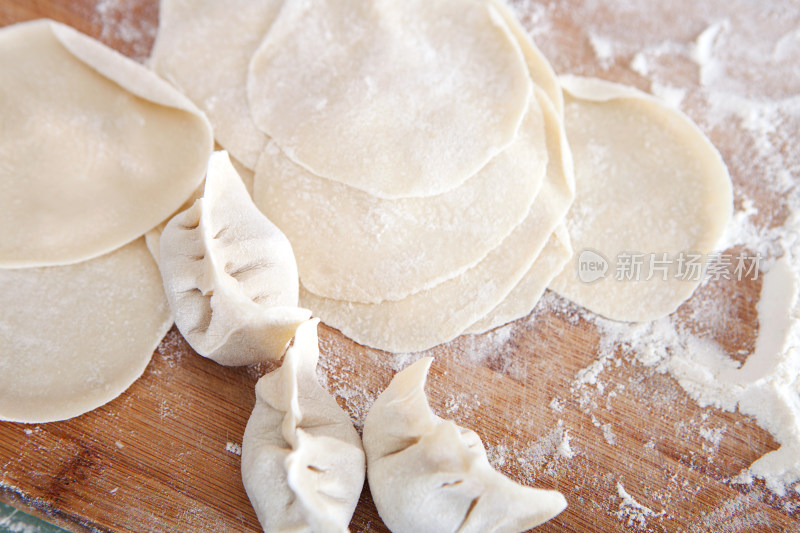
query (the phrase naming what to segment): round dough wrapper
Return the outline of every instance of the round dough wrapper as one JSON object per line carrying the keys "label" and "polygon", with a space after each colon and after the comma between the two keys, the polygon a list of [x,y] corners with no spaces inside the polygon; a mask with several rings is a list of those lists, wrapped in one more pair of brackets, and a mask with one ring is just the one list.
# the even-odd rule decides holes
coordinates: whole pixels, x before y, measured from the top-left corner
{"label": "round dough wrapper", "polygon": [[550,287],[580,305],[608,318],[623,321],[648,321],[667,316],[692,295],[703,275],[692,276],[690,261],[701,259],[701,266],[720,240],[732,213],[732,189],[727,169],[719,153],[694,123],[678,111],[637,90],[596,79],[565,77],[561,79],[565,92],[565,120],[568,138],[574,154],[577,197],[566,221],[575,255]]}
{"label": "round dough wrapper", "polygon": [[265,151],[258,165],[254,194],[255,204],[288,236],[296,255],[301,279],[306,289],[322,297],[369,303],[400,299],[451,278],[475,264],[494,248],[525,218],[544,179],[548,157],[541,107],[533,100],[516,140],[467,182],[453,190],[431,197],[388,200],[377,198],[361,190],[312,175],[273,147]]}
{"label": "round dough wrapper", "polygon": [[0,133],[0,183],[0,267],[13,268],[76,263],[109,252],[137,238],[174,212],[200,183],[214,142],[209,123],[191,102],[149,70],[68,27],[42,19],[0,29],[0,114],[4,123]]}
{"label": "round dough wrapper", "polygon": [[369,2],[330,0],[288,0],[250,63],[247,91],[254,122],[275,141],[290,158],[318,176],[328,178],[385,198],[435,195],[460,185],[512,142],[526,110],[531,92],[531,82],[520,49],[496,9],[484,0],[406,0],[377,0]]}
{"label": "round dough wrapper", "polygon": [[376,304],[356,303],[318,297],[301,287],[300,304],[311,309],[328,325],[338,329],[347,336],[361,344],[392,352],[410,352],[424,350],[454,338],[497,306],[512,290],[529,270],[558,224],[562,221],[574,197],[574,187],[571,158],[559,117],[546,95],[537,89],[537,97],[545,118],[546,134],[549,157],[545,180],[526,219],[496,248],[479,263],[452,279],[398,301],[387,301]]}
{"label": "round dough wrapper", "polygon": [[158,269],[141,238],[109,254],[78,264],[54,267],[0,270],[0,419],[31,423],[39,423],[66,419],[80,415],[111,401],[124,391],[142,374],[158,344],[173,323]]}
{"label": "round dough wrapper", "polygon": [[251,58],[280,10],[283,0],[233,0],[222,2],[218,0],[161,0],[159,7],[159,28],[149,62],[151,68],[178,87],[199,107],[206,113],[213,126],[216,140],[232,155],[250,169],[254,168],[268,138],[256,126],[251,116],[246,93],[248,66]]}
{"label": "round dough wrapper", "polygon": [[573,253],[566,227],[562,224],[555,231],[530,269],[506,298],[488,314],[476,323],[467,328],[466,333],[480,334],[528,315],[533,310],[549,284],[563,269]]}
{"label": "round dough wrapper", "polygon": [[563,117],[563,109],[564,103],[562,90],[557,75],[549,62],[533,41],[530,35],[520,23],[513,11],[503,0],[491,0],[492,4],[496,7],[519,45],[527,64],[528,70],[533,82],[543,90],[550,99],[559,115]]}

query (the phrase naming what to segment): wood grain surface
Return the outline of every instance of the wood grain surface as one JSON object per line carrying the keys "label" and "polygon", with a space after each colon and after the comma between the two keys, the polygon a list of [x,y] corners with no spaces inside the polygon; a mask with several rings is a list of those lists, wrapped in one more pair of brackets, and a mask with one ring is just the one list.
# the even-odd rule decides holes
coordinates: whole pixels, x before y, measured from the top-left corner
{"label": "wood grain surface", "polygon": [[[670,376],[643,366],[621,351],[603,371],[603,386],[580,385],[575,377],[597,360],[600,333],[591,319],[567,302],[550,293],[532,315],[493,333],[462,337],[427,352],[435,357],[427,390],[435,412],[477,431],[483,437],[493,464],[515,480],[564,492],[570,507],[536,532],[690,531],[800,532],[800,496],[777,498],[759,482],[735,485],[728,481],[762,455],[778,445],[748,417],[698,406]],[[0,500],[73,531],[192,532],[257,531],[261,530],[240,481],[240,457],[232,451],[238,445],[254,402],[253,384],[275,365],[228,369],[196,355],[173,327],[159,347],[143,377],[117,399],[93,412],[68,421],[34,425],[0,423]],[[69,24],[140,60],[148,54],[159,16],[156,0],[0,0],[0,25],[46,16]],[[395,356],[358,346],[334,330],[321,325],[321,379],[359,425],[373,400],[400,367],[419,355]],[[677,312],[692,328],[704,329],[734,357],[742,359],[752,350],[758,322],[755,308],[761,281],[720,281],[707,284]],[[553,60],[557,70],[594,74],[648,88],[646,81],[623,62],[599,65],[597,49],[575,13],[588,13],[585,1],[564,0],[547,5],[520,0],[515,7],[533,15],[550,8],[546,42],[536,35],[545,53],[567,50]],[[745,191],[777,225],[786,208],[779,198],[760,188],[736,124],[707,132],[731,166],[737,196]],[[691,42],[705,27],[709,6],[695,17],[664,18],[643,8],[615,14],[597,3],[596,16],[609,24],[652,27],[664,38]],[[366,487],[350,527],[353,532],[380,532],[384,529]],[[715,324],[697,323],[698,310],[718,307],[729,314]],[[647,510],[623,504],[620,487]],[[689,114],[698,103],[690,90],[685,101]],[[711,2],[724,14],[726,2]],[[556,450],[567,442],[572,453]],[[707,438],[710,430],[719,432],[716,440]],[[676,80],[691,88],[695,80]],[[678,2],[689,11],[695,3]],[[800,151],[796,143],[785,150]]]}

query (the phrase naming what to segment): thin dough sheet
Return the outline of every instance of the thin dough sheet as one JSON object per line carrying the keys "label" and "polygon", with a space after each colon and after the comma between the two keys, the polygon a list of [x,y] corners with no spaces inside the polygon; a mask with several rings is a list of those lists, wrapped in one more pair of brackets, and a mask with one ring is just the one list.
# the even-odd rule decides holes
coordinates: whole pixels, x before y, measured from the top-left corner
{"label": "thin dough sheet", "polygon": [[547,174],[542,189],[525,220],[497,247],[478,264],[456,277],[399,301],[389,301],[376,304],[364,304],[321,298],[300,287],[300,304],[311,309],[328,325],[338,329],[347,336],[361,344],[391,352],[411,352],[424,350],[454,338],[493,309],[508,295],[534,263],[551,234],[563,219],[574,197],[574,187],[571,158],[557,113],[544,92],[536,91],[545,119],[549,158]]}
{"label": "thin dough sheet", "polygon": [[71,418],[107,403],[123,392],[142,374],[158,344],[172,324],[172,318],[162,287],[160,273],[141,238],[111,253],[86,262],[66,266],[23,269],[0,269],[0,419],[32,423],[46,422]]}
{"label": "thin dough sheet", "polygon": [[251,113],[258,127],[272,138],[290,158],[314,174],[358,188],[382,198],[428,196],[448,191],[463,183],[512,142],[528,106],[532,85],[519,47],[496,8],[484,0],[375,0],[368,2],[349,0],[288,0],[250,62],[247,90]]}
{"label": "thin dough sheet", "polygon": [[503,325],[528,315],[535,307],[547,287],[556,276],[563,270],[573,253],[566,227],[562,224],[555,231],[530,269],[506,298],[486,316],[468,328],[467,333],[479,334]]}
{"label": "thin dough sheet", "polygon": [[268,140],[267,136],[257,128],[251,116],[247,99],[246,86],[249,61],[280,10],[284,0],[231,0],[223,2],[216,0],[161,0],[159,8],[159,28],[149,62],[150,67],[178,87],[199,107],[206,113],[213,126],[216,141],[248,168],[253,169]]}
{"label": "thin dough sheet", "polygon": [[210,125],[203,114],[184,96],[146,68],[66,26],[42,19],[0,29],[0,106],[0,214],[0,267],[11,268],[71,264],[102,255],[136,239],[174,212],[201,182],[213,144]]}
{"label": "thin dough sheet", "polygon": [[551,285],[555,291],[598,314],[620,321],[649,321],[668,315],[690,296],[702,280],[706,260],[721,238],[732,213],[732,188],[727,169],[719,153],[694,123],[678,111],[637,90],[596,79],[564,77],[566,130],[574,155],[577,196],[566,222],[574,248],[573,259]]}
{"label": "thin dough sheet", "polygon": [[265,151],[258,165],[254,191],[255,204],[288,236],[296,255],[301,279],[306,289],[322,297],[367,303],[401,299],[454,277],[482,259],[506,237],[526,216],[544,180],[548,156],[542,112],[538,102],[532,102],[517,138],[510,147],[498,155],[476,175],[454,190],[433,197],[384,200],[348,186],[312,175],[273,147]]}

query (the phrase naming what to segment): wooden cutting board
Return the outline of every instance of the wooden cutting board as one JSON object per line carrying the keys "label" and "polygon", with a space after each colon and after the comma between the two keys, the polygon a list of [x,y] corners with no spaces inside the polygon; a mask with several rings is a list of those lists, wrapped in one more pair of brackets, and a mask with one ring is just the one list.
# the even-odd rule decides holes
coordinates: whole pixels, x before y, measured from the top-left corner
{"label": "wooden cutting board", "polygon": [[[427,391],[436,412],[480,433],[495,467],[521,482],[564,492],[569,509],[536,531],[800,531],[799,497],[776,498],[759,483],[735,486],[726,481],[778,445],[749,418],[696,405],[674,380],[621,354],[603,368],[601,383],[578,379],[597,358],[600,331],[567,301],[550,294],[531,316],[480,337],[464,336],[428,352],[435,357]],[[230,369],[197,356],[174,328],[160,345],[143,377],[119,398],[92,412],[68,421],[35,425],[0,423],[0,499],[73,531],[184,531],[201,532],[256,531],[261,530],[241,484],[237,448],[254,402],[253,384],[275,365]],[[606,55],[602,40],[586,31],[581,21],[591,14],[596,28],[651,28],[663,38],[683,42],[696,38],[712,15],[734,9],[721,0],[699,7],[684,0],[685,17],[670,18],[638,9],[623,12],[574,0],[543,4],[522,0],[516,3],[530,29],[546,19],[548,26],[537,31],[536,39],[560,71],[593,74],[649,88],[626,61]],[[157,24],[158,9],[156,0],[1,0],[0,25],[46,16],[67,23],[140,60],[147,56]],[[321,379],[360,426],[370,404],[395,373],[416,356],[396,356],[358,346],[334,330],[321,326]],[[677,312],[691,324],[699,309],[722,303],[729,314],[711,334],[734,358],[751,351],[758,325],[755,309],[761,281],[721,281],[708,284]],[[731,166],[735,185],[777,218],[780,201],[759,188],[757,175],[742,156],[736,123],[709,133]],[[350,528],[355,532],[385,532],[366,486]],[[691,79],[674,81],[691,88]],[[758,11],[754,3],[740,8]],[[797,143],[786,150],[800,151]]]}

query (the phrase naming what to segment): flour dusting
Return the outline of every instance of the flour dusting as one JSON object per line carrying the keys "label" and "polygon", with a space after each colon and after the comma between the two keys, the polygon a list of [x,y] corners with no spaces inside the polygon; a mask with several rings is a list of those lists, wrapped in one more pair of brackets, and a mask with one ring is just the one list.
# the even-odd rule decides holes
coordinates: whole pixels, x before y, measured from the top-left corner
{"label": "flour dusting", "polygon": [[157,24],[149,23],[150,17],[143,17],[140,12],[147,5],[136,0],[100,0],[95,7],[95,21],[100,25],[101,31],[99,36],[100,40],[123,48],[122,52],[128,54],[132,59],[142,62],[148,58],[151,46],[157,31]]}
{"label": "flour dusting", "polygon": [[242,448],[241,445],[230,441],[226,443],[226,448],[225,446],[226,451],[238,456],[241,456],[242,452]]}
{"label": "flour dusting", "polygon": [[617,517],[625,521],[628,527],[647,526],[647,521],[648,517],[659,517],[665,515],[665,510],[657,513],[651,509],[641,504],[637,501],[629,494],[621,483],[617,483],[616,487],[618,495],[621,500],[619,509],[616,513]]}

